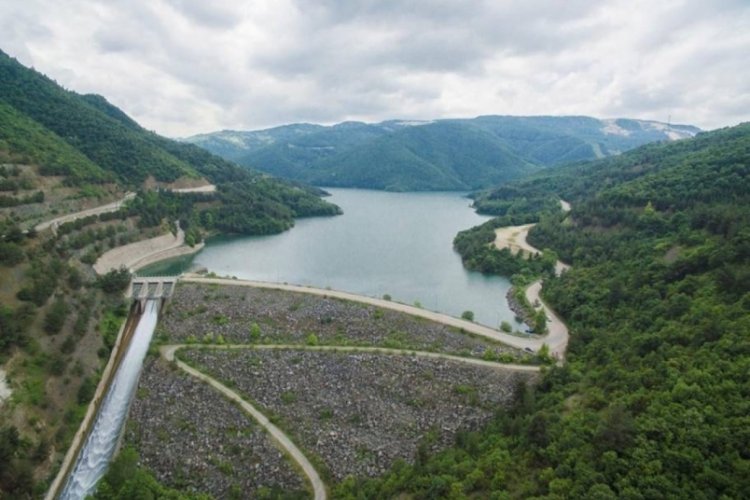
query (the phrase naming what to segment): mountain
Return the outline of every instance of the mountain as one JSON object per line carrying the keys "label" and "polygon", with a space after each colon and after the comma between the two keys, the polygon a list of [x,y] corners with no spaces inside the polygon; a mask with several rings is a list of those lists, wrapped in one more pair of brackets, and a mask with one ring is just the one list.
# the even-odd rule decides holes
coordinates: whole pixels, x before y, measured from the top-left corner
{"label": "mountain", "polygon": [[[504,203],[504,215],[459,235],[456,246],[469,266],[491,273],[514,267],[514,283],[522,283],[536,263],[493,248],[494,227],[539,221],[528,235],[532,246],[550,250],[573,267],[561,276],[544,275],[544,298],[565,320],[571,333],[566,364],[549,369],[537,387],[529,387],[512,410],[501,412],[489,427],[460,437],[453,448],[410,466],[396,468],[382,479],[352,481],[334,493],[342,498],[355,493],[363,498],[448,496],[456,490],[472,497],[547,498],[747,498],[750,493],[750,335],[750,123],[672,143],[647,145],[616,157],[561,167],[481,194],[476,201]],[[571,212],[560,209],[559,199],[571,202]]]}
{"label": "mountain", "polygon": [[[278,231],[290,227],[294,217],[336,213],[336,208],[320,200],[321,191],[286,181],[281,181],[239,166],[193,145],[170,140],[144,129],[122,111],[99,95],[82,95],[64,89],[45,76],[22,65],[4,53],[0,54],[0,154],[11,162],[33,164],[41,177],[61,176],[65,186],[91,189],[95,186],[107,186],[110,191],[140,189],[148,185],[169,186],[176,182],[183,183],[211,182],[219,187],[215,207],[217,213],[231,210],[232,225],[224,225],[227,217],[217,218],[218,230],[253,233]],[[239,195],[240,184],[245,192]],[[41,179],[37,184],[47,183]]]}
{"label": "mountain", "polygon": [[224,131],[190,137],[184,140],[244,165],[279,176],[320,185],[398,190],[460,190],[484,188],[518,178],[551,166],[614,155],[649,142],[689,138],[701,131],[695,127],[629,119],[602,120],[586,117],[550,117],[481,116],[473,119],[450,119],[431,121],[406,121],[392,120],[374,124],[346,122],[331,126],[297,124],[252,132]]}

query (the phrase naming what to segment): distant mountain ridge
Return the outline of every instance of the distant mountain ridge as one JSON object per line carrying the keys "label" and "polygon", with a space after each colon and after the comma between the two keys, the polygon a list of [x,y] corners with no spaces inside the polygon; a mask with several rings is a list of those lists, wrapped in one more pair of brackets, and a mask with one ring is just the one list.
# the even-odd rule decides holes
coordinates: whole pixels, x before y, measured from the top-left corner
{"label": "distant mountain ridge", "polygon": [[445,119],[430,121],[391,120],[378,123],[345,122],[330,126],[302,123],[255,131],[223,131],[193,136],[184,140],[237,163],[279,176],[320,185],[395,190],[459,190],[484,188],[518,178],[550,166],[614,155],[651,142],[690,138],[701,131],[697,127],[631,119],[599,119],[582,116],[482,116],[471,119]]}

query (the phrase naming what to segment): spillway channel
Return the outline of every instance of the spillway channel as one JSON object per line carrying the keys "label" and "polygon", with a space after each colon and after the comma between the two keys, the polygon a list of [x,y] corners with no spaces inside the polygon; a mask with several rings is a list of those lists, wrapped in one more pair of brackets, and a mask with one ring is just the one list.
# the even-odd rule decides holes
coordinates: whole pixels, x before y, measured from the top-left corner
{"label": "spillway channel", "polygon": [[78,456],[75,466],[69,476],[60,498],[67,500],[82,500],[94,491],[97,482],[103,476],[114,453],[126,419],[130,403],[138,381],[142,365],[158,320],[159,300],[149,300],[139,321],[126,352],[122,359],[97,415],[90,433]]}

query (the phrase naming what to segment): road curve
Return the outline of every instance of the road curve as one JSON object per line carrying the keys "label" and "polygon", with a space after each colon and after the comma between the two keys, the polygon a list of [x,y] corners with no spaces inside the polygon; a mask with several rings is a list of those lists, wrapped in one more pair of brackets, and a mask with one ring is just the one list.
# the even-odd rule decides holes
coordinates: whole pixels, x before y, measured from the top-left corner
{"label": "road curve", "polygon": [[129,192],[121,199],[117,201],[96,207],[65,215],[46,221],[40,223],[33,227],[36,232],[43,231],[50,227],[55,227],[66,222],[70,222],[80,218],[112,212],[119,210],[126,201],[134,197],[136,193]]}
{"label": "road curve", "polygon": [[[537,303],[546,313],[548,334],[537,339],[548,346],[552,357],[560,361],[564,359],[569,337],[569,332],[567,327],[561,319],[541,298],[540,294],[542,287],[542,280],[537,280],[527,287],[525,293],[527,301],[533,306]],[[530,254],[542,252],[527,242],[528,231],[536,224],[527,224],[518,226],[509,226],[497,229],[494,244],[497,248],[509,248],[513,251],[525,251]],[[558,260],[555,265],[555,273],[559,276],[571,266]],[[560,199],[561,210],[568,213],[571,209],[570,203]]]}
{"label": "road curve", "polygon": [[544,338],[520,337],[508,334],[483,325],[453,317],[448,315],[415,307],[397,302],[359,295],[353,293],[334,290],[295,285],[225,278],[209,278],[186,272],[180,279],[181,281],[198,283],[240,286],[287,291],[334,298],[371,305],[401,312],[447,325],[520,349],[529,349],[535,352],[539,350],[546,341]]}
{"label": "road curve", "polygon": [[181,369],[190,375],[208,384],[236,403],[262,426],[280,445],[302,469],[313,487],[314,496],[315,500],[325,500],[327,496],[326,488],[317,471],[307,458],[288,437],[283,431],[276,426],[263,414],[238,394],[215,379],[195,369],[174,357],[175,351],[184,346],[176,345],[169,345],[160,347],[160,353],[167,361],[174,362]]}
{"label": "road curve", "polygon": [[132,272],[155,262],[177,256],[196,252],[203,248],[204,242],[199,243],[190,248],[185,243],[185,234],[177,221],[177,234],[168,233],[149,239],[137,241],[129,244],[113,248],[101,255],[93,265],[95,272],[100,275],[104,274],[111,270],[117,270],[123,265]]}
{"label": "road curve", "polygon": [[567,327],[561,319],[542,299],[540,295],[542,285],[542,281],[535,281],[527,288],[525,292],[527,300],[532,306],[537,303],[544,309],[547,319],[547,326],[548,334],[543,338],[549,347],[551,356],[559,361],[564,358],[567,347],[569,336]]}

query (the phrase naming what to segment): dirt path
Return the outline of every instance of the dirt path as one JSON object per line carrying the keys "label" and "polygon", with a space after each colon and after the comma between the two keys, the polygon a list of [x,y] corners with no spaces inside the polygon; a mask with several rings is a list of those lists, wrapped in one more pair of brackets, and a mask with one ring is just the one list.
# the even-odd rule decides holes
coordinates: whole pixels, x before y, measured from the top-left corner
{"label": "dirt path", "polygon": [[495,242],[496,248],[501,249],[508,248],[514,254],[521,252],[525,252],[527,256],[539,252],[536,248],[528,244],[526,240],[528,232],[535,224],[526,224],[526,225],[502,227],[495,230],[496,235]]}
{"label": "dirt path", "polygon": [[[547,344],[553,357],[559,360],[564,359],[569,337],[569,332],[567,327],[559,317],[540,297],[542,282],[539,280],[532,283],[526,290],[526,297],[530,305],[540,304],[536,309],[540,308],[544,310],[548,320],[547,324],[548,334],[538,339],[539,343]],[[524,225],[504,227],[496,230],[496,239],[494,243],[497,248],[510,248],[512,252],[524,251],[528,254],[541,253],[538,249],[529,244],[526,239],[529,231],[535,224],[528,224]],[[555,272],[559,277],[564,271],[571,269],[569,265],[558,260],[555,265]],[[561,208],[565,213],[571,210],[571,204],[560,199]]]}
{"label": "dirt path", "polygon": [[203,348],[227,350],[242,349],[252,349],[266,350],[281,349],[296,350],[376,353],[386,355],[416,356],[425,358],[442,359],[499,370],[506,370],[524,372],[540,372],[540,367],[536,366],[500,363],[439,353],[374,347],[340,346],[312,346],[288,344],[261,345],[243,344],[218,345],[214,344],[173,344],[160,346],[160,355],[170,362],[175,362],[178,367],[190,375],[210,385],[235,402],[264,428],[292,458],[300,466],[312,485],[316,499],[326,499],[326,493],[325,486],[315,468],[284,432],[269,421],[267,417],[237,393],[212,377],[198,370],[175,358],[176,351],[185,348]]}
{"label": "dirt path", "polygon": [[349,352],[354,353],[371,353],[387,355],[395,355],[414,356],[435,359],[441,359],[458,362],[465,364],[490,368],[500,370],[524,372],[537,372],[541,371],[541,366],[503,363],[475,358],[464,357],[441,353],[403,349],[377,347],[326,345],[314,346],[294,344],[226,344],[222,345],[216,344],[172,344],[162,348],[174,348],[173,352],[182,348],[191,348],[195,347],[222,350],[247,349],[268,350],[295,350]]}
{"label": "dirt path", "polygon": [[535,352],[542,347],[544,339],[521,337],[507,334],[483,325],[453,317],[446,314],[435,312],[396,302],[359,295],[347,292],[303,286],[225,278],[207,278],[191,273],[187,273],[181,277],[181,281],[210,284],[242,286],[302,293],[325,297],[331,297],[375,306],[406,313],[457,328],[520,349],[529,349]]}
{"label": "dirt path", "polygon": [[175,345],[169,345],[160,347],[160,354],[168,361],[174,361],[178,367],[190,375],[210,385],[236,403],[262,426],[280,445],[302,469],[313,487],[315,500],[323,500],[327,498],[326,488],[317,471],[307,458],[282,430],[269,421],[267,417],[246,401],[238,394],[215,379],[191,367],[182,361],[175,359],[174,352],[183,346]]}
{"label": "dirt path", "polygon": [[216,186],[212,184],[202,186],[189,188],[172,189],[173,192],[180,193],[210,193],[216,191]]}
{"label": "dirt path", "polygon": [[160,260],[196,252],[203,248],[204,242],[191,247],[184,245],[184,232],[178,225],[177,235],[170,233],[153,238],[136,242],[109,250],[99,257],[93,267],[97,274],[102,275],[113,269],[119,269],[122,265],[133,271]]}
{"label": "dirt path", "polygon": [[565,355],[569,337],[568,329],[564,323],[554,311],[541,299],[540,294],[542,286],[542,281],[536,281],[529,286],[526,290],[526,297],[529,303],[533,305],[539,303],[541,308],[543,308],[547,317],[547,324],[548,334],[542,339],[548,346],[550,350],[550,355],[557,360],[562,360]]}
{"label": "dirt path", "polygon": [[119,210],[126,201],[134,197],[136,194],[131,192],[126,194],[123,198],[117,201],[96,207],[73,213],[62,216],[37,224],[34,228],[35,231],[40,232],[52,227],[54,231],[57,226],[66,222],[70,222],[80,218],[111,212]]}

